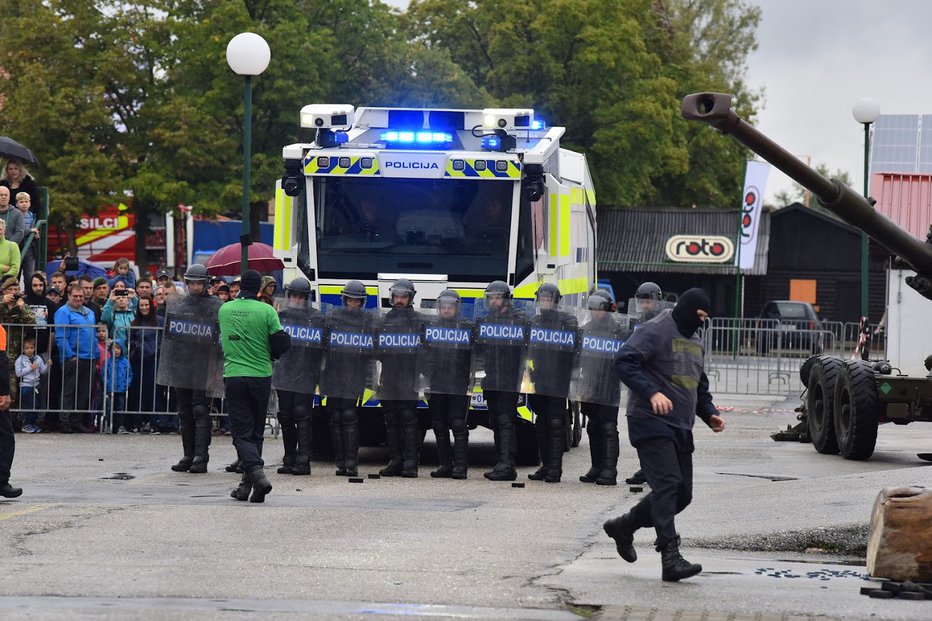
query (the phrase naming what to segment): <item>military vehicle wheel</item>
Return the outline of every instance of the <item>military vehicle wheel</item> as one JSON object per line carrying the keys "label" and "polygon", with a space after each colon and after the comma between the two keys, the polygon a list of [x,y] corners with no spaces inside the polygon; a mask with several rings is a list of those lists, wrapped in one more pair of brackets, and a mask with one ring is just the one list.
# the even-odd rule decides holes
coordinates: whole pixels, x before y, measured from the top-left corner
{"label": "military vehicle wheel", "polygon": [[839,449],[836,437],[834,407],[837,378],[845,362],[840,358],[828,356],[821,356],[808,359],[807,364],[812,361],[806,396],[806,418],[809,434],[814,447],[819,452],[825,454],[837,454]]}
{"label": "military vehicle wheel", "polygon": [[819,360],[819,356],[814,355],[806,359],[801,366],[799,373],[801,382],[803,386],[808,388],[811,371],[813,364]]}
{"label": "military vehicle wheel", "polygon": [[874,371],[870,363],[859,360],[846,361],[836,383],[834,404],[836,435],[841,454],[847,459],[864,460],[871,456],[875,448],[880,408]]}
{"label": "military vehicle wheel", "polygon": [[517,446],[517,452],[516,461],[518,466],[536,466],[540,464],[540,458],[536,433],[533,424],[521,421],[517,421],[515,426]]}

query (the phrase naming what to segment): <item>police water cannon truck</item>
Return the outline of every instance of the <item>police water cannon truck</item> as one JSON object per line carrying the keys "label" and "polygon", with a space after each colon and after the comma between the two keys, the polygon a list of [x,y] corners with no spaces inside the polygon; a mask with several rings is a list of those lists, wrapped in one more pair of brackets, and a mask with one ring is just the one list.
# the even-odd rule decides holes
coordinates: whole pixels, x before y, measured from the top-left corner
{"label": "police water cannon truck", "polygon": [[[821,453],[841,454],[848,459],[867,459],[874,453],[880,423],[904,425],[916,422],[932,422],[932,355],[928,355],[923,362],[930,375],[912,376],[896,373],[888,361],[845,360],[832,356],[812,356],[801,366],[800,377],[806,387],[805,404],[801,408],[812,444]],[[925,241],[917,239],[873,207],[873,202],[836,179],[828,179],[779,146],[738,116],[731,106],[731,95],[719,93],[696,93],[683,98],[681,111],[684,118],[704,122],[739,141],[817,196],[823,206],[848,223],[863,231],[910,266],[916,274],[905,278],[906,283],[922,297],[932,300],[932,236]],[[919,453],[920,458],[932,462],[932,453]]]}
{"label": "police water cannon truck", "polygon": [[[431,109],[359,107],[343,104],[313,104],[301,109],[300,126],[314,131],[314,141],[283,147],[284,173],[275,190],[274,250],[285,266],[285,281],[301,274],[309,279],[315,301],[338,306],[343,285],[352,278],[366,285],[368,307],[389,307],[391,284],[400,277],[409,278],[418,290],[418,310],[433,308],[440,293],[448,288],[459,292],[466,310],[482,299],[485,286],[498,279],[511,285],[516,300],[531,300],[542,282],[558,284],[568,306],[581,307],[596,282],[596,229],[595,194],[585,156],[560,147],[565,128],[548,126],[530,109]],[[530,421],[531,413],[523,406],[520,415]]]}

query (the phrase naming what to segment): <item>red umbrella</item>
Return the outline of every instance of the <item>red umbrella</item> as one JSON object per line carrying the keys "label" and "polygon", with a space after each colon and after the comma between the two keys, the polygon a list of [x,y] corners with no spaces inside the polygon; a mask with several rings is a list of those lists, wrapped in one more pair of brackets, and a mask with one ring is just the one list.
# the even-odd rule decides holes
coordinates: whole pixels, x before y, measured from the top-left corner
{"label": "red umbrella", "polygon": [[[211,275],[230,276],[236,276],[241,274],[241,260],[242,248],[239,242],[225,246],[214,253],[207,261],[205,265]],[[253,269],[262,273],[267,273],[284,269],[283,262],[274,256],[272,247],[263,243],[254,242],[248,248],[248,269]]]}

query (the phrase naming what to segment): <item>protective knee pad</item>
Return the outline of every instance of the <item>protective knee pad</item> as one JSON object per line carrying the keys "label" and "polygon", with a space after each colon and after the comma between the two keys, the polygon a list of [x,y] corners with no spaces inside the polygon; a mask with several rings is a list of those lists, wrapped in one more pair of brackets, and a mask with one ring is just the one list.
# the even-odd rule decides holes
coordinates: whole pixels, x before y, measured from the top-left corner
{"label": "protective knee pad", "polygon": [[310,420],[310,411],[307,407],[299,406],[295,408],[293,414],[293,419],[295,423],[306,420]]}
{"label": "protective knee pad", "polygon": [[296,417],[290,412],[277,412],[277,418],[281,426],[293,426],[296,421]]}
{"label": "protective knee pad", "polygon": [[344,426],[354,425],[358,423],[358,413],[354,407],[342,409],[340,420]]}
{"label": "protective knee pad", "polygon": [[618,432],[617,425],[617,421],[613,420],[603,421],[600,425],[600,430],[603,435],[607,437],[612,437],[617,436]]}
{"label": "protective knee pad", "polygon": [[454,434],[464,433],[468,432],[468,427],[464,418],[455,418],[450,421],[450,428]]}
{"label": "protective knee pad", "polygon": [[192,414],[194,419],[198,419],[207,418],[210,416],[210,408],[206,405],[200,404],[196,404],[192,406]]}
{"label": "protective knee pad", "polygon": [[513,417],[507,414],[500,414],[495,417],[495,424],[498,429],[513,428],[515,424]]}
{"label": "protective knee pad", "polygon": [[400,410],[398,414],[399,422],[403,425],[409,425],[417,422],[417,418],[415,409],[405,407]]}
{"label": "protective knee pad", "polygon": [[561,433],[564,429],[564,420],[558,416],[551,416],[546,422],[548,431],[552,434]]}

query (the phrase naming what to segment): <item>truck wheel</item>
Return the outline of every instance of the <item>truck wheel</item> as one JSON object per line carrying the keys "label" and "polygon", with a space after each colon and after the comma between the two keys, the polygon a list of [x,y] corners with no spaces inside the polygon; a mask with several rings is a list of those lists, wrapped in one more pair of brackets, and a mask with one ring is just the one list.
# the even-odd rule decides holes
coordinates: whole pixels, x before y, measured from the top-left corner
{"label": "truck wheel", "polygon": [[540,460],[536,433],[533,424],[523,421],[516,421],[515,428],[516,432],[517,450],[516,462],[518,466],[539,466]]}
{"label": "truck wheel", "polygon": [[838,444],[841,453],[846,459],[859,460],[868,459],[873,453],[876,442],[880,409],[874,370],[869,363],[859,360],[846,361],[835,386],[835,425]]}
{"label": "truck wheel", "polygon": [[814,447],[819,453],[828,454],[837,454],[839,449],[836,437],[834,405],[837,378],[845,362],[839,358],[828,356],[822,356],[814,359],[810,358],[811,366],[806,397],[806,418],[809,434]]}
{"label": "truck wheel", "polygon": [[812,367],[818,360],[820,356],[811,356],[805,360],[801,366],[799,373],[801,382],[803,386],[808,388]]}

